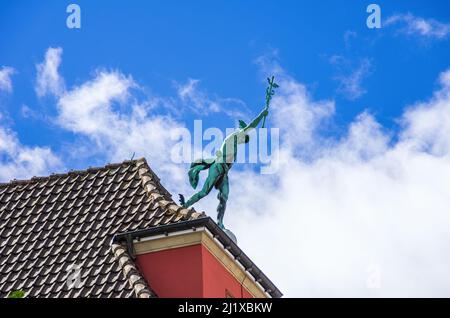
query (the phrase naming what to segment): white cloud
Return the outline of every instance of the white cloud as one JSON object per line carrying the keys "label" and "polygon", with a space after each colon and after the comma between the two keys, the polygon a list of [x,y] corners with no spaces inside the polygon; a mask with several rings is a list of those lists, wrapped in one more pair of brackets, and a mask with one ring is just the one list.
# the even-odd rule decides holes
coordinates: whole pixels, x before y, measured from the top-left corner
{"label": "white cloud", "polygon": [[193,95],[197,85],[198,85],[199,81],[200,80],[192,79],[188,79],[188,81],[186,84],[178,86],[178,92],[179,96],[183,99],[185,99]]}
{"label": "white cloud", "polygon": [[404,130],[401,135],[405,143],[409,146],[418,151],[427,152],[435,156],[448,156],[450,151],[450,95],[450,69],[440,75],[440,81],[442,88],[434,94],[433,98],[427,102],[419,103],[406,111],[402,122],[404,126]]}
{"label": "white cloud", "polygon": [[38,120],[49,121],[47,116],[43,113],[31,108],[27,105],[23,103],[20,109],[20,112],[23,118],[30,119]]}
{"label": "white cloud", "polygon": [[277,124],[275,127],[279,127],[286,145],[293,151],[304,154],[309,153],[310,149],[313,145],[317,130],[321,124],[333,115],[335,110],[335,104],[332,100],[314,101],[309,95],[305,86],[295,81],[289,76],[277,73],[277,82],[281,86],[277,91],[272,104],[277,106],[272,107],[270,116],[274,119]]}
{"label": "white cloud", "polygon": [[33,113],[25,104],[22,108],[22,116],[54,121],[60,127],[72,132],[78,137],[72,144],[66,145],[63,151],[67,161],[74,161],[80,162],[93,158],[115,162],[119,162],[130,158],[134,153],[136,157],[145,156],[161,177],[167,180],[168,184],[175,184],[184,179],[184,167],[171,162],[170,151],[178,141],[171,133],[184,128],[184,124],[179,123],[170,115],[155,114],[155,108],[160,107],[169,111],[174,109],[175,99],[154,97],[142,101],[136,98],[138,91],[142,93],[146,89],[137,85],[131,76],[127,76],[117,71],[100,70],[95,73],[92,79],[74,87],[65,88],[64,79],[57,73],[61,62],[62,48],[48,48],[44,62],[38,66],[38,78],[36,90],[40,96],[51,94],[57,98],[57,117],[52,119]]}
{"label": "white cloud", "polygon": [[410,35],[415,35],[431,39],[443,39],[447,37],[450,33],[450,24],[446,23],[443,23],[433,19],[427,19],[420,17],[415,16],[410,13],[402,14],[394,15],[388,18],[384,24],[384,26],[399,25],[401,26],[399,30],[401,32]]}
{"label": "white cloud", "polygon": [[61,95],[64,91],[64,80],[60,75],[58,70],[61,63],[61,57],[63,50],[59,48],[49,48],[45,55],[45,60],[40,64],[36,65],[37,73],[36,84],[35,89],[38,96],[41,97],[51,94],[57,96]]}
{"label": "white cloud", "polygon": [[58,101],[58,115],[57,122],[65,129],[84,136],[95,145],[90,148],[90,156],[101,154],[112,161],[121,161],[130,158],[134,152],[138,156],[146,156],[150,163],[159,168],[159,172],[173,179],[182,178],[179,170],[183,168],[170,163],[170,150],[175,142],[171,137],[170,131],[183,127],[169,116],[151,114],[144,104],[139,104],[134,100],[132,90],[139,87],[131,77],[125,76],[119,72],[102,71],[97,73],[93,79],[65,92]]}
{"label": "white cloud", "polygon": [[363,85],[363,80],[371,73],[373,68],[371,60],[367,58],[361,59],[356,66],[347,59],[339,55],[335,55],[330,58],[330,63],[336,67],[338,74],[334,78],[339,84],[337,91],[345,97],[350,100],[355,100],[363,96],[367,92]]}
{"label": "white cloud", "polygon": [[439,79],[439,81],[441,85],[444,89],[448,89],[450,86],[450,71],[446,71],[442,73],[441,72]]}
{"label": "white cloud", "polygon": [[[430,100],[410,107],[402,117],[401,131],[397,136],[383,128],[370,113],[364,112],[349,126],[347,135],[339,140],[324,138],[318,128],[323,121],[323,114],[331,115],[331,107],[325,107],[315,116],[317,104],[310,99],[297,98],[299,92],[288,87],[304,87],[291,77],[280,83],[283,88],[273,101],[273,111],[269,116],[270,126],[280,128],[281,141],[279,174],[261,175],[249,170],[230,172],[231,188],[225,223],[236,234],[240,245],[287,296],[388,296],[449,296],[450,274],[450,256],[446,252],[450,234],[450,141],[450,91],[448,81],[450,70],[441,75],[442,88],[437,91]],[[215,211],[217,201],[213,195],[196,206],[207,211]],[[298,150],[306,145],[311,155],[306,159]],[[291,113],[294,119],[286,120]],[[283,72],[276,65],[277,73]]]}
{"label": "white cloud", "polygon": [[11,76],[16,72],[14,68],[6,66],[4,66],[0,68],[0,92],[3,91],[10,93],[12,92],[12,85]]}
{"label": "white cloud", "polygon": [[[36,175],[44,175],[49,173],[50,169],[60,166],[59,160],[52,152],[49,148],[35,147],[30,147],[22,145],[14,132],[4,126],[0,126],[0,182],[6,182],[12,179],[22,179],[29,178]],[[0,70],[0,91],[12,92],[12,86],[11,77],[16,71],[11,67],[4,66]],[[0,120],[4,117],[0,112]]]}
{"label": "white cloud", "polygon": [[200,81],[196,79],[188,79],[187,83],[183,84],[177,84],[177,89],[178,95],[182,101],[187,102],[191,109],[195,111],[200,114],[206,114],[212,111],[217,107],[212,103],[204,92],[198,90],[198,85]]}
{"label": "white cloud", "polygon": [[274,119],[277,124],[273,126],[282,129],[280,133],[291,150],[305,154],[310,152],[310,148],[313,144],[318,127],[322,124],[334,114],[335,110],[335,106],[334,101],[330,100],[314,101],[308,92],[306,86],[294,80],[293,77],[286,73],[274,59],[278,53],[276,51],[271,54],[260,57],[257,62],[263,73],[274,75],[276,81],[280,86],[276,91],[272,104],[277,106],[270,109],[270,117]]}
{"label": "white cloud", "polygon": [[240,118],[245,117],[248,112],[248,109],[246,105],[242,100],[235,98],[227,98],[211,97],[203,90],[199,88],[200,80],[189,78],[186,84],[176,84],[178,96],[184,105],[199,115],[207,115],[215,113],[223,113],[230,117],[235,117]]}
{"label": "white cloud", "polygon": [[49,173],[61,168],[61,163],[58,157],[47,147],[31,147],[21,144],[14,132],[4,127],[0,127],[0,181],[7,182],[12,179],[27,179],[36,176],[48,175]]}
{"label": "white cloud", "polygon": [[358,36],[357,32],[352,30],[347,30],[344,34],[344,40],[345,46],[348,50],[352,45],[351,45],[353,41],[353,40],[357,38]]}

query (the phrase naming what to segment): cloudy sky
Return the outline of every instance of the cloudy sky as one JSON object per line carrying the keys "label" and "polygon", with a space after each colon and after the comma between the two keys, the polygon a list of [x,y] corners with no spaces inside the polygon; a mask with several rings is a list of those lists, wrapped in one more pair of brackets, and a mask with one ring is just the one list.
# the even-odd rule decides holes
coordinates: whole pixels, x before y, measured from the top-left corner
{"label": "cloudy sky", "polygon": [[[265,77],[274,74],[280,86],[268,119],[268,126],[280,129],[280,147],[276,152],[278,171],[273,174],[260,174],[260,164],[237,164],[230,173],[231,191],[224,223],[238,236],[239,244],[288,297],[336,296],[450,296],[450,192],[450,4],[445,1],[378,1],[382,11],[382,29],[369,29],[366,25],[366,4],[361,1],[270,1],[194,1],[135,2],[115,1],[75,1],[81,8],[81,29],[67,29],[66,24],[68,1],[2,1],[0,10],[0,182],[102,165],[144,155],[170,192],[191,194],[186,175],[188,165],[173,162],[171,154],[176,143],[172,133],[184,128],[193,131],[194,120],[203,119],[203,128],[215,127],[223,130],[235,127],[238,119],[249,120],[260,111],[264,102]],[[194,207],[214,217],[217,201],[214,194]]]}

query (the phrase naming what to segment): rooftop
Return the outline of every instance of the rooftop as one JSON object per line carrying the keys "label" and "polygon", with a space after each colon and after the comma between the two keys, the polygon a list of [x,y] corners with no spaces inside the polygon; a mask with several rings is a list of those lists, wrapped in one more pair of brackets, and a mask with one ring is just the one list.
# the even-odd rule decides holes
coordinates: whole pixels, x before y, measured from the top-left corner
{"label": "rooftop", "polygon": [[[35,177],[29,180],[15,180],[8,183],[0,183],[0,298],[6,297],[12,291],[23,290],[28,297],[134,297],[145,298],[157,296],[142,276],[134,261],[134,252],[130,242],[155,235],[164,235],[201,227],[206,228],[219,243],[261,287],[265,292],[273,297],[280,297],[281,293],[276,287],[230,238],[220,229],[214,221],[203,213],[181,207],[173,201],[170,194],[161,184],[159,179],[149,166],[145,158],[115,164],[43,177]],[[77,281],[76,270],[80,270]]]}
{"label": "rooftop", "polygon": [[[48,177],[35,177],[30,180],[14,181],[0,185],[0,297],[5,297],[12,291],[21,289],[25,291],[29,297],[146,297],[155,296],[134,266],[125,249],[118,245],[111,244],[114,235],[131,231],[205,217],[204,213],[198,213],[191,209],[183,209],[174,202],[168,192],[160,183],[158,178],[149,167],[145,158],[81,171],[72,171],[66,174],[55,174]],[[83,268],[79,284],[71,287],[74,271],[78,267]]]}

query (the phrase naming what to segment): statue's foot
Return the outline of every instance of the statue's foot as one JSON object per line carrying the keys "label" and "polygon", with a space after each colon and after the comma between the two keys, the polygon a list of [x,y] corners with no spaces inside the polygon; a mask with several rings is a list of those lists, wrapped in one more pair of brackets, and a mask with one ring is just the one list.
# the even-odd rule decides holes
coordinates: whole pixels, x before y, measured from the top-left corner
{"label": "statue's foot", "polygon": [[179,201],[181,206],[185,207],[185,203],[186,204],[184,195],[180,194],[179,195]]}
{"label": "statue's foot", "polygon": [[220,222],[219,220],[218,225],[223,231],[225,228],[225,227],[221,221]]}

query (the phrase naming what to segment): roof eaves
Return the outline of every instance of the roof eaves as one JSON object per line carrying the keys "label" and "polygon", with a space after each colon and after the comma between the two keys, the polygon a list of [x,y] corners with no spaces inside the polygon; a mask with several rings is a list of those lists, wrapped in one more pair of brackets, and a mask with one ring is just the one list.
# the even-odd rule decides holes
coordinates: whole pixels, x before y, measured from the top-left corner
{"label": "roof eaves", "polygon": [[159,235],[167,235],[170,233],[193,229],[200,227],[205,227],[210,231],[214,238],[218,240],[233,256],[237,261],[241,263],[245,270],[253,276],[256,282],[258,282],[271,297],[276,298],[282,297],[282,293],[275,285],[251,260],[237,245],[210,217],[199,217],[201,218],[171,224],[154,227],[146,229],[140,230],[117,234],[113,237],[113,243],[116,244],[122,242],[129,242],[130,239],[135,239],[139,240],[143,238]]}

